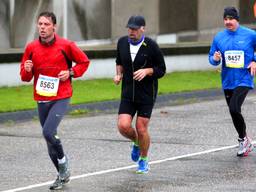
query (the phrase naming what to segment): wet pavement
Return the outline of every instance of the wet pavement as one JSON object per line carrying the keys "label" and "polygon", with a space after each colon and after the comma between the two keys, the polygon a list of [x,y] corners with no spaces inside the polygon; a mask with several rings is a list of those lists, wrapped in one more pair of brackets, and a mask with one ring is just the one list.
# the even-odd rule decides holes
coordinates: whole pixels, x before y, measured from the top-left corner
{"label": "wet pavement", "polygon": [[[66,185],[64,189],[58,191],[73,192],[167,192],[217,191],[223,192],[256,191],[256,154],[254,150],[247,158],[240,158],[236,156],[237,148],[237,135],[233,127],[224,98],[220,98],[207,101],[201,100],[174,106],[160,106],[154,110],[150,125],[150,131],[152,143],[150,150],[150,173],[143,175],[135,175],[136,165],[130,161],[130,142],[120,136],[116,128],[117,115],[106,113],[90,116],[68,117],[63,120],[60,126],[59,134],[70,160],[72,179],[70,183]],[[48,186],[56,178],[56,173],[48,157],[45,142],[41,136],[40,124],[35,120],[25,122],[0,124],[0,191],[27,191],[34,192],[49,191]],[[256,120],[255,116],[256,106],[256,96],[250,94],[243,107],[243,112],[247,125],[248,132],[252,137],[256,137]]]}

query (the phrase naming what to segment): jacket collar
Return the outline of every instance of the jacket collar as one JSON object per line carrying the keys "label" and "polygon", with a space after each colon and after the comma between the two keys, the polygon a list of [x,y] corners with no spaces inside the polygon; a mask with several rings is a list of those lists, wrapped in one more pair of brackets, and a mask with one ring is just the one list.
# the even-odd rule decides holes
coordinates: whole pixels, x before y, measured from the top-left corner
{"label": "jacket collar", "polygon": [[42,45],[46,46],[50,46],[54,44],[56,40],[56,34],[55,34],[53,39],[51,41],[47,42],[43,42],[41,39],[41,37],[39,37],[39,41]]}
{"label": "jacket collar", "polygon": [[[138,51],[138,52],[133,62],[134,64],[136,61],[137,56],[141,54],[142,51],[142,54],[144,50],[148,45],[147,46],[148,39],[145,37],[144,36],[144,40]],[[130,44],[127,39],[127,44],[126,44],[129,55],[130,62],[132,62],[132,59],[130,55]],[[128,39],[128,36],[127,37]]]}

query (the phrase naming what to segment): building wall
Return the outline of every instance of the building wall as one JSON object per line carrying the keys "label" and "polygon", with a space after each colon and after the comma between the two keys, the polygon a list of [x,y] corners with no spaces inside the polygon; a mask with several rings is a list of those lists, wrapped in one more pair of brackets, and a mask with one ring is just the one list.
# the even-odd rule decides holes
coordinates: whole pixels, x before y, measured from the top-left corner
{"label": "building wall", "polygon": [[[96,0],[92,1],[88,0],[67,0],[68,5],[67,20],[67,37],[74,41],[83,41],[91,39],[102,39],[111,37],[111,7],[110,0]],[[56,14],[57,20],[57,31],[59,35],[63,36],[63,27],[64,23],[63,16],[63,1],[45,0],[15,0],[15,6],[13,20],[11,30],[11,42],[10,40],[11,47],[18,47],[16,48],[24,47],[26,43],[34,39],[37,35],[36,22],[38,14],[43,11],[52,11]]]}
{"label": "building wall", "polygon": [[159,22],[160,20],[159,30],[160,34],[171,33],[175,33],[180,31],[197,30],[197,0],[166,0],[160,0],[160,5]]}
{"label": "building wall", "polygon": [[10,4],[9,0],[4,0],[0,1],[0,34],[1,43],[0,44],[0,48],[3,48],[10,47],[10,35],[9,37],[10,29],[10,11],[9,13],[10,8]]}
{"label": "building wall", "polygon": [[[132,15],[143,15],[146,19],[146,33],[153,37],[164,34],[175,34],[174,39],[178,41],[208,41],[212,38],[214,31],[223,26],[222,15],[223,17],[223,10],[225,6],[234,6],[240,9],[241,19],[241,23],[254,24],[255,20],[253,13],[253,5],[256,0],[226,0],[222,1],[218,0],[128,0],[42,0],[0,0],[0,37],[1,41],[0,48],[22,48],[30,41],[37,37],[36,22],[37,17],[40,12],[47,10],[55,12],[57,18],[58,34],[63,35],[64,18],[63,3],[68,1],[67,37],[74,41],[83,41],[105,39],[114,42],[121,36],[127,34],[126,26],[128,18]],[[13,16],[10,18],[12,7],[13,3]]]}
{"label": "building wall", "polygon": [[254,0],[241,0],[239,1],[240,13],[240,22],[243,23],[251,23],[255,25],[256,17],[254,16],[253,7],[253,6],[256,1]]}
{"label": "building wall", "polygon": [[24,47],[24,46],[27,42],[32,40],[35,38],[36,30],[36,22],[38,14],[42,11],[52,9],[52,5],[49,0],[16,0],[15,3],[14,10],[14,14],[12,19],[11,28],[11,46],[14,47]]}
{"label": "building wall", "polygon": [[223,25],[223,13],[224,7],[229,6],[239,7],[239,0],[226,0],[222,1],[218,0],[198,0],[198,19],[197,17],[198,23],[198,30],[210,29],[215,28],[222,27]]}
{"label": "building wall", "polygon": [[69,38],[75,41],[81,41],[93,39],[105,39],[110,38],[111,34],[111,0],[92,0],[94,1],[88,0],[73,0],[68,2],[68,25],[69,29],[68,34],[68,38]]}
{"label": "building wall", "polygon": [[131,15],[142,15],[145,17],[146,23],[146,33],[151,35],[158,34],[159,32],[159,0],[128,0],[130,1],[122,0],[112,0],[111,3],[111,37],[114,41],[115,40],[119,37],[127,33],[126,25],[128,20]]}

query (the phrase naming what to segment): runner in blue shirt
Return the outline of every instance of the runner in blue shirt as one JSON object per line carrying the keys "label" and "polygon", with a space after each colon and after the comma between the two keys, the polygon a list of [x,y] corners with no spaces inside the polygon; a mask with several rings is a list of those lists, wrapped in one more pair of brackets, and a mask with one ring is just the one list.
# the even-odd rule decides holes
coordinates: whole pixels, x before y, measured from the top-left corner
{"label": "runner in blue shirt", "polygon": [[228,7],[224,9],[224,13],[223,17],[224,21],[224,25],[226,29],[220,32],[214,37],[209,54],[209,61],[212,65],[216,66],[222,63],[221,71],[222,85],[227,104],[235,127],[238,134],[239,149],[236,156],[247,156],[250,151],[252,151],[253,146],[246,132],[246,125],[243,117],[241,113],[241,107],[250,89],[253,89],[253,77],[256,72],[256,65],[255,61],[254,51],[256,47],[256,32],[248,28],[239,25],[239,14],[235,7]]}

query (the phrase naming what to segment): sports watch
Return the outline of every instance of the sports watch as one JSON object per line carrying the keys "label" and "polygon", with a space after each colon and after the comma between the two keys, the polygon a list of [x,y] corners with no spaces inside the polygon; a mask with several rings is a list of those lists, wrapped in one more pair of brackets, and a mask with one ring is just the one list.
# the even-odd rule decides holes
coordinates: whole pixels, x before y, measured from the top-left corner
{"label": "sports watch", "polygon": [[74,72],[72,68],[70,70],[69,68],[69,73],[70,77],[74,77]]}

